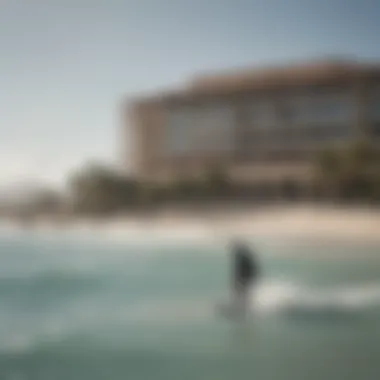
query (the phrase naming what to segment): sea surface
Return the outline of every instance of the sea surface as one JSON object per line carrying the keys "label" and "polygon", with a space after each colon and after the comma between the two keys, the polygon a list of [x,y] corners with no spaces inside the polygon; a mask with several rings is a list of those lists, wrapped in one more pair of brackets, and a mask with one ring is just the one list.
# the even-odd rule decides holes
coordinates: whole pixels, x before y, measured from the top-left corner
{"label": "sea surface", "polygon": [[308,244],[276,238],[255,239],[255,248],[260,254],[264,278],[251,299],[255,305],[245,322],[239,323],[225,319],[218,312],[218,305],[229,300],[229,257],[225,246],[214,241],[151,239],[148,235],[137,239],[105,239],[89,232],[78,235],[31,232],[0,233],[0,379],[8,380],[119,380],[160,379],[222,380],[229,379],[314,380],[374,380],[380,378],[380,247],[362,243],[327,242],[321,241]]}

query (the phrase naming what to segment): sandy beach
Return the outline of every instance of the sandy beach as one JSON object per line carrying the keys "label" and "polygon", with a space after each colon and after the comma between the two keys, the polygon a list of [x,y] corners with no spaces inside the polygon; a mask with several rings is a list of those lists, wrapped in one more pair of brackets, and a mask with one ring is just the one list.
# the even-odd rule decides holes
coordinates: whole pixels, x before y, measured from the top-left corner
{"label": "sandy beach", "polygon": [[[251,238],[257,236],[270,238],[272,236],[294,239],[301,241],[340,240],[351,242],[359,241],[380,244],[380,211],[369,208],[346,208],[303,205],[304,206],[272,206],[224,211],[219,210],[215,211],[191,212],[175,210],[166,210],[156,214],[152,217],[122,217],[105,220],[76,219],[62,224],[53,223],[48,219],[41,219],[28,228],[44,233],[58,233],[62,232],[80,234],[93,234],[114,239],[147,239],[163,238],[167,240],[182,240],[227,239],[236,236]],[[17,232],[21,227],[18,223],[3,220],[1,225],[2,231]]]}
{"label": "sandy beach", "polygon": [[380,211],[368,208],[342,208],[302,206],[273,206],[257,209],[251,209],[221,212],[207,212],[197,215],[191,215],[184,213],[169,213],[158,216],[153,220],[145,222],[153,229],[186,230],[194,230],[201,229],[212,233],[238,235],[281,235],[285,237],[310,238],[326,238],[371,240],[380,242]]}
{"label": "sandy beach", "polygon": [[303,239],[341,239],[349,241],[361,240],[380,242],[380,212],[375,210],[360,208],[340,208],[303,206],[301,207],[284,207],[276,208],[267,211],[263,210],[256,213],[243,213],[235,218],[231,225],[231,229],[241,231],[245,234],[272,235],[273,234],[287,237]]}

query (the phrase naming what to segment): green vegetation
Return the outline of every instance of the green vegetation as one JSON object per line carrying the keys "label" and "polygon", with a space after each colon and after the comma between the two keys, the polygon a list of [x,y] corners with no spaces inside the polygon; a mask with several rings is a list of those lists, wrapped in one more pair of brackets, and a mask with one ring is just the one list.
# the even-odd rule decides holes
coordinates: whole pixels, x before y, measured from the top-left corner
{"label": "green vegetation", "polygon": [[74,174],[69,180],[69,188],[71,203],[74,212],[88,214],[101,215],[118,212],[128,208],[135,207],[140,204],[143,199],[144,194],[142,190],[142,185],[133,179],[129,178],[118,173],[113,170],[98,164],[91,164],[86,166]]}
{"label": "green vegetation", "polygon": [[321,152],[317,158],[316,167],[316,173],[315,177],[317,186],[325,198],[337,199],[348,201],[380,201],[380,158],[378,150],[371,144],[365,141],[361,141],[334,149],[327,149]]}
{"label": "green vegetation", "polygon": [[16,207],[4,207],[0,209],[1,214],[22,215],[30,217],[41,215],[63,215],[68,214],[94,216],[104,216],[134,212],[150,211],[166,205],[201,206],[211,202],[242,202],[280,199],[291,201],[303,199],[305,195],[312,196],[316,199],[349,202],[380,202],[380,152],[368,142],[356,142],[356,143],[323,150],[316,155],[314,177],[314,191],[305,194],[305,186],[294,178],[285,178],[276,183],[261,182],[254,185],[238,184],[230,178],[227,168],[222,165],[205,168],[204,172],[194,177],[186,176],[178,177],[170,183],[160,184],[137,180],[118,172],[113,168],[97,163],[87,164],[71,175],[68,181],[68,191],[65,195],[50,189],[43,189],[31,199]]}
{"label": "green vegetation", "polygon": [[[264,183],[249,187],[236,184],[231,180],[225,166],[213,166],[206,169],[203,174],[196,177],[183,176],[177,178],[170,183],[164,184],[154,184],[146,182],[141,182],[125,176],[99,164],[92,164],[84,167],[72,176],[69,182],[70,193],[74,212],[93,215],[104,215],[127,212],[133,210],[140,210],[149,209],[167,204],[202,204],[202,202],[235,200],[236,201],[243,199],[241,194],[245,194],[244,199],[272,199],[279,196],[283,199],[296,201],[302,197],[302,185],[293,178],[288,178],[281,181],[276,185]],[[315,194],[326,200],[357,202],[380,201],[380,157],[378,152],[369,142],[357,142],[332,149],[330,148],[319,152],[315,162]]]}
{"label": "green vegetation", "polygon": [[127,212],[133,210],[142,210],[170,203],[196,203],[225,198],[231,195],[231,184],[227,171],[220,167],[211,167],[198,177],[178,177],[170,183],[162,184],[155,184],[147,182],[140,182],[98,164],[90,164],[73,174],[68,183],[72,210],[76,213],[92,215],[103,215]]}

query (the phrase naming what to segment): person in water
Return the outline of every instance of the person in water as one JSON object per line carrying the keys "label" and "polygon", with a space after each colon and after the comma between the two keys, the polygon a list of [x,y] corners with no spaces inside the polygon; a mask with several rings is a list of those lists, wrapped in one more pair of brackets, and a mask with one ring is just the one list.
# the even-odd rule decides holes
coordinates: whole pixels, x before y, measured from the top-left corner
{"label": "person in water", "polygon": [[234,241],[231,246],[232,260],[233,260],[232,287],[233,297],[236,309],[243,312],[246,312],[249,305],[249,299],[250,291],[259,278],[259,269],[257,259],[248,246],[248,245],[241,241]]}

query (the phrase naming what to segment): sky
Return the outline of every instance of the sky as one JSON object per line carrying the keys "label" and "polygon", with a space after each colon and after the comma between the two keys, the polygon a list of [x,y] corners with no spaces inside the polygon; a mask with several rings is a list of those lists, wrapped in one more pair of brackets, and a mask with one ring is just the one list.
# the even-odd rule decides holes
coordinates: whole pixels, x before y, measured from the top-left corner
{"label": "sky", "polygon": [[[372,60],[380,59],[380,22],[380,1],[373,0],[93,0],[0,0],[0,186],[22,180],[41,180],[61,185],[72,170],[93,159],[120,164],[122,143],[120,136],[122,101],[143,94],[180,85],[198,73],[240,67],[259,66],[328,57],[351,57]],[[128,137],[125,143],[128,149],[133,142]]]}

